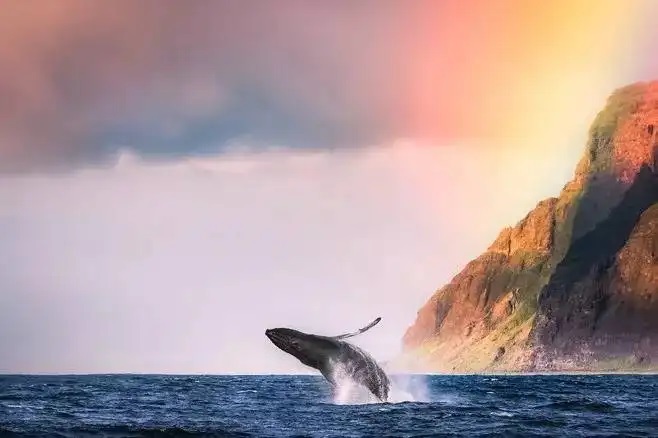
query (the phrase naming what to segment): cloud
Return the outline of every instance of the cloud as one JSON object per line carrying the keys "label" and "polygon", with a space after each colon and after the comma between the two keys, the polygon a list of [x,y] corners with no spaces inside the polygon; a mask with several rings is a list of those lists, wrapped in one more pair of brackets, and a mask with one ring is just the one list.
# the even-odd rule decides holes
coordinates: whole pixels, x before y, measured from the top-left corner
{"label": "cloud", "polygon": [[[352,100],[344,88],[350,79],[363,83],[369,75],[374,81],[378,75],[361,71],[362,63],[349,62],[350,42],[362,40],[359,45],[364,61],[378,50],[372,37],[383,32],[381,24],[391,12],[380,11],[371,19],[367,19],[368,7],[316,5],[291,1],[281,7],[255,7],[244,2],[169,3],[166,7],[152,1],[90,4],[84,1],[66,0],[55,5],[36,2],[15,2],[1,10],[6,35],[0,42],[0,52],[4,67],[0,73],[0,112],[9,116],[2,121],[2,168],[7,168],[101,159],[128,142],[142,154],[173,155],[213,151],[227,141],[243,135],[289,145],[326,145],[357,137],[365,114],[363,96]],[[349,18],[353,25],[338,32],[333,28]],[[361,21],[373,20],[374,31],[365,30]]]}
{"label": "cloud", "polygon": [[[617,63],[620,47],[635,54],[649,34],[623,30],[652,28],[640,21],[645,2],[627,10],[621,25],[618,10],[624,3],[601,6],[596,2],[553,2],[542,8],[521,7],[515,0],[492,6],[485,2],[436,1],[357,1],[309,2],[290,0],[265,5],[247,1],[156,2],[150,1],[89,2],[82,0],[66,0],[50,3],[27,0],[3,5],[0,12],[4,35],[0,40],[0,155],[0,171],[53,170],[103,163],[127,146],[146,158],[204,156],[225,150],[226,143],[247,138],[255,143],[312,149],[361,147],[403,137],[450,139],[506,137],[555,131],[567,136],[574,116],[563,108],[584,114],[572,101],[588,101],[597,107],[629,63]],[[600,79],[601,86],[592,86],[592,77]],[[591,89],[604,95],[591,97]],[[629,81],[638,74],[626,72]],[[542,96],[536,89],[551,90]]]}

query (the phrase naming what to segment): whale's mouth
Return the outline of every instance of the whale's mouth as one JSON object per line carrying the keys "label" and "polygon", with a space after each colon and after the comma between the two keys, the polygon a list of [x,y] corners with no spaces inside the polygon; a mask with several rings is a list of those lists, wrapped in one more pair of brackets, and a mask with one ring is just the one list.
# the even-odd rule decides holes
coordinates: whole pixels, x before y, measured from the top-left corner
{"label": "whale's mouth", "polygon": [[280,336],[275,330],[271,329],[267,329],[266,331],[265,329],[265,334],[269,339],[273,341],[276,339],[280,338]]}
{"label": "whale's mouth", "polygon": [[265,331],[265,335],[270,339],[273,344],[282,349],[286,351],[286,348],[289,344],[287,337],[281,334],[275,329],[269,329]]}

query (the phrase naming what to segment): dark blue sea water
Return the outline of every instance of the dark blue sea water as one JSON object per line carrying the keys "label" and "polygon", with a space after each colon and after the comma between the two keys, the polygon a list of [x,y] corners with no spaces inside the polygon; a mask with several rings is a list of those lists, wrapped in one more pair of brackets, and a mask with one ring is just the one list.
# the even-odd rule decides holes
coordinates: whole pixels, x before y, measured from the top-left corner
{"label": "dark blue sea water", "polygon": [[91,376],[0,376],[0,435],[39,436],[185,436],[268,437],[457,436],[658,436],[658,376],[624,375],[510,376],[396,376],[397,398],[419,400],[394,403],[337,404],[325,381],[320,376],[185,376],[95,375]]}

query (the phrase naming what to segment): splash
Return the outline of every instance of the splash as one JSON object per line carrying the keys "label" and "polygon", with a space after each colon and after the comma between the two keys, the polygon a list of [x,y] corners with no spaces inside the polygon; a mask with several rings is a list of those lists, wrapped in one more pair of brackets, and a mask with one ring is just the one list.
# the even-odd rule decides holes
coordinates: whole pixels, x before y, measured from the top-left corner
{"label": "splash", "polygon": [[419,402],[424,403],[430,401],[429,394],[429,390],[426,376],[421,375],[397,374],[395,375],[390,375],[391,383],[391,391],[389,397],[389,402],[393,403],[408,402]]}
{"label": "splash", "polygon": [[365,387],[352,379],[349,372],[342,365],[336,365],[332,367],[332,377],[335,383],[334,394],[334,403],[340,405],[363,404],[381,403],[381,401]]}
{"label": "splash", "polygon": [[[340,405],[367,404],[383,403],[365,387],[352,379],[350,375],[346,372],[344,368],[338,366],[333,368],[332,373],[332,378],[336,383],[334,391],[333,403]],[[391,384],[387,403],[420,402],[429,402],[427,382],[425,376],[415,375],[407,375],[400,374],[389,376]]]}

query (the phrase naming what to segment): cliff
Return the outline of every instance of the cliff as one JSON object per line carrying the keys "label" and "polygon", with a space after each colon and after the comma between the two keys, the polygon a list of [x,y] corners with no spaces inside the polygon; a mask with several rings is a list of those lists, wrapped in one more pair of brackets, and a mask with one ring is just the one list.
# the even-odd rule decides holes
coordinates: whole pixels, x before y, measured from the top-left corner
{"label": "cliff", "polygon": [[454,372],[594,369],[605,370],[658,368],[658,82],[635,84],[615,91],[591,126],[584,156],[578,164],[573,180],[566,184],[558,197],[542,201],[514,227],[504,229],[486,252],[471,262],[448,284],[438,290],[420,310],[416,320],[403,337],[403,366],[425,370]]}

